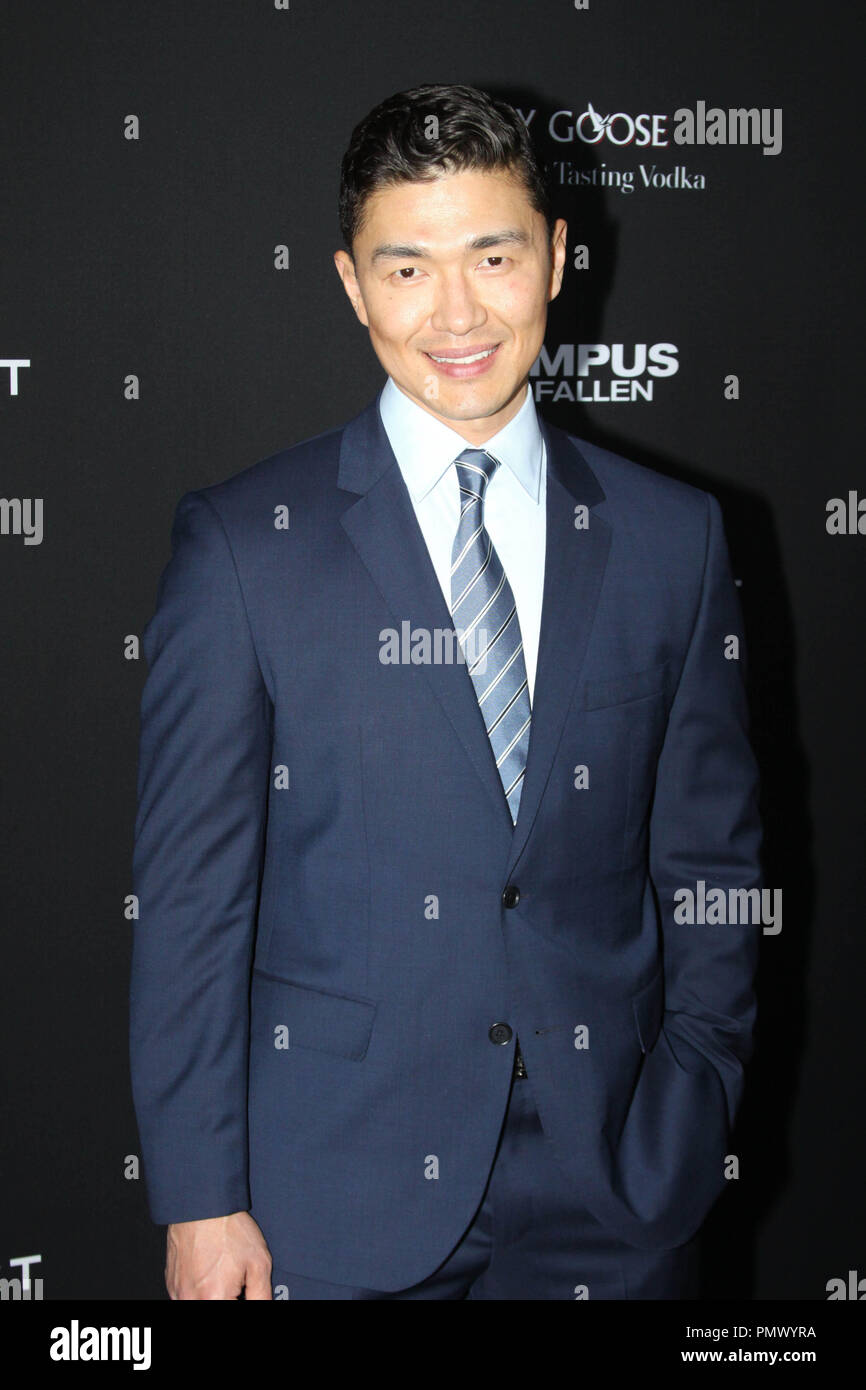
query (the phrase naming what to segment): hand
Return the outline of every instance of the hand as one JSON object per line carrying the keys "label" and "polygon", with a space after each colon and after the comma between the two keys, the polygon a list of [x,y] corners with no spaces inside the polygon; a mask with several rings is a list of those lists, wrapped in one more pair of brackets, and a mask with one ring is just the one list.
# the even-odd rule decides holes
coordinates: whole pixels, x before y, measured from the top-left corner
{"label": "hand", "polygon": [[240,1211],[226,1216],[172,1224],[168,1225],[165,1276],[168,1293],[172,1300],[235,1300],[245,1289],[245,1300],[272,1300],[270,1279],[272,1264],[271,1256],[260,1228],[248,1212]]}

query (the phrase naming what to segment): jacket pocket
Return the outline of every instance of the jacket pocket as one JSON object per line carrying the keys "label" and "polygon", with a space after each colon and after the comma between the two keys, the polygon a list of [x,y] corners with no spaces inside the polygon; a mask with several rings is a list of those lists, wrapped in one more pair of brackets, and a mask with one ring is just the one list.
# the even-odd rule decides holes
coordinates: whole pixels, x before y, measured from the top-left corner
{"label": "jacket pocket", "polygon": [[663,1016],[664,998],[663,969],[660,969],[654,977],[639,991],[631,998],[637,1034],[642,1051],[647,1052],[651,1050],[659,1033]]}
{"label": "jacket pocket", "polygon": [[586,681],[584,688],[583,709],[590,710],[617,705],[644,698],[663,691],[670,662],[666,661],[660,665],[637,672],[602,680]]}
{"label": "jacket pocket", "polygon": [[288,1030],[288,1050],[304,1048],[359,1061],[366,1055],[378,1006],[374,1001],[312,989],[254,966],[253,976],[258,988],[257,1012],[263,1010],[273,1017],[267,1020],[270,1026],[284,1025]]}

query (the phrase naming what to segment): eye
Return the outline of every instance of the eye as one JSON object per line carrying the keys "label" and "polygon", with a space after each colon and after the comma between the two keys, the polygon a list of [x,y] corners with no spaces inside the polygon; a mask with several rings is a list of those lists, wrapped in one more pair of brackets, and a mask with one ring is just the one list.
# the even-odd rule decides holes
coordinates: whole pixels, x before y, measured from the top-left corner
{"label": "eye", "polygon": [[417,267],[403,267],[392,273],[405,281],[413,278],[417,278]]}
{"label": "eye", "polygon": [[492,268],[499,268],[500,265],[504,263],[507,258],[501,255],[491,255],[484,259],[488,262],[492,264]]}

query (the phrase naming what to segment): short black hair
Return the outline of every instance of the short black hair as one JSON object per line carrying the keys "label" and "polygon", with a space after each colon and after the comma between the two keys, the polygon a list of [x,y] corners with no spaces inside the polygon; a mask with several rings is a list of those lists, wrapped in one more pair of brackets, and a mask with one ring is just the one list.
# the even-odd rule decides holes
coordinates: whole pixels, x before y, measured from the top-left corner
{"label": "short black hair", "polygon": [[544,216],[552,240],[554,221],[546,174],[535,150],[525,122],[511,105],[471,86],[428,84],[392,95],[372,110],[355,128],[342,161],[339,203],[340,229],[349,254],[363,223],[365,201],[378,189],[404,181],[425,181],[444,174],[470,169],[509,170],[522,180],[533,208]]}

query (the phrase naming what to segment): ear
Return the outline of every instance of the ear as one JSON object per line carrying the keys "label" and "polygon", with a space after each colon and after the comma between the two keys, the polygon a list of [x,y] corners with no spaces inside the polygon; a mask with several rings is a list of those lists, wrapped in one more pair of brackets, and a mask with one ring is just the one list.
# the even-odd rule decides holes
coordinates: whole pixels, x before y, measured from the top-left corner
{"label": "ear", "polygon": [[549,302],[557,297],[561,289],[567,252],[567,222],[560,217],[555,223],[551,243],[551,269],[548,296]]}
{"label": "ear", "polygon": [[369,327],[369,323],[353,260],[346,251],[340,249],[334,253],[334,262],[344,288],[351,302],[359,320],[363,325]]}

